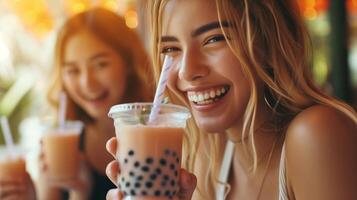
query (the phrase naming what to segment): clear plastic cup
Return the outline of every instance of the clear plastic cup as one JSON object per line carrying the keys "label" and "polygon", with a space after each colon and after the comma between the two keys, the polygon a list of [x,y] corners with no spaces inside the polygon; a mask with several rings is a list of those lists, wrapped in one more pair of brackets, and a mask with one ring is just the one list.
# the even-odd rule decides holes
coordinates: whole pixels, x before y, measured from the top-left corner
{"label": "clear plastic cup", "polygon": [[118,148],[117,157],[119,161],[121,170],[118,181],[118,186],[124,195],[124,199],[133,199],[137,200],[142,199],[172,199],[177,193],[179,189],[178,181],[181,164],[182,142],[187,119],[191,116],[187,108],[171,104],[164,104],[160,106],[160,110],[154,124],[147,125],[147,123],[152,106],[152,103],[132,103],[130,104],[121,104],[112,107],[109,112],[109,116],[113,118],[117,137],[120,141]]}
{"label": "clear plastic cup", "polygon": [[12,179],[20,180],[25,178],[26,174],[26,164],[24,156],[25,152],[26,151],[22,148],[17,146],[15,146],[10,150],[5,147],[0,147],[0,181],[7,180],[14,180]]}
{"label": "clear plastic cup", "polygon": [[78,175],[80,162],[79,161],[79,142],[80,134],[83,128],[83,123],[79,121],[67,121],[64,125],[64,127],[52,129],[48,130],[44,135],[42,139],[43,145],[43,149],[45,156],[45,161],[47,165],[48,169],[48,175],[49,179],[56,180],[69,180],[74,178]]}

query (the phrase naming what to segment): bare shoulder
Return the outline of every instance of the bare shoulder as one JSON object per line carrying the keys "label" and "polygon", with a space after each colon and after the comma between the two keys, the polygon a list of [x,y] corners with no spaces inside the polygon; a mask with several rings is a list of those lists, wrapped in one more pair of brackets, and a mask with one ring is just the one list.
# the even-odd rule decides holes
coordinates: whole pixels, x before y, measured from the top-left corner
{"label": "bare shoulder", "polygon": [[304,110],[293,119],[288,128],[285,141],[286,151],[286,155],[287,175],[290,181],[290,185],[295,195],[302,197],[301,199],[357,199],[357,193],[350,184],[357,185],[357,125],[353,120],[343,113],[333,108],[326,106],[317,105]]}

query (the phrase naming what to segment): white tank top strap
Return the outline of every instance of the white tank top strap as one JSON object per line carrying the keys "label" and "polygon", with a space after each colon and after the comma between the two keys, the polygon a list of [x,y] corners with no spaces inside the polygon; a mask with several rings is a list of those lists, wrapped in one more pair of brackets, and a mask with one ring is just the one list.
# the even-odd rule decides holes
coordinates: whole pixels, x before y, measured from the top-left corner
{"label": "white tank top strap", "polygon": [[[222,162],[219,175],[219,180],[223,183],[228,183],[228,178],[231,167],[231,165],[233,157],[235,144],[232,142],[228,140],[226,146],[223,159]],[[285,144],[284,144],[282,149],[280,161],[279,174],[279,200],[289,200],[288,194],[287,191],[286,174],[285,157]],[[217,188],[216,189],[216,200],[224,200],[225,196],[225,188],[224,184],[219,184]]]}
{"label": "white tank top strap", "polygon": [[280,162],[279,173],[279,200],[289,200],[287,189],[286,177],[286,173],[285,156],[285,144],[284,144],[282,149]]}
{"label": "white tank top strap", "polygon": [[[219,176],[219,181],[223,183],[227,183],[228,181],[228,176],[231,168],[232,158],[233,160],[234,148],[235,145],[232,141],[228,140],[226,145],[224,155],[221,166]],[[217,188],[216,189],[216,200],[224,200],[225,194],[225,188],[224,184],[219,184]]]}

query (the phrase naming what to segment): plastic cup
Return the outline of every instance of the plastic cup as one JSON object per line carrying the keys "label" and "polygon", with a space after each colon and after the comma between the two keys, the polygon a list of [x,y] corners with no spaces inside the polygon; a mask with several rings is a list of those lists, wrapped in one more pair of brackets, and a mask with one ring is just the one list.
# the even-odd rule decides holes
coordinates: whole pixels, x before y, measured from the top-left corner
{"label": "plastic cup", "polygon": [[160,106],[160,110],[154,124],[147,125],[148,118],[152,107],[152,103],[134,103],[130,104],[124,104],[113,106],[109,112],[109,116],[113,118],[117,137],[120,141],[117,154],[117,158],[120,164],[121,170],[118,181],[118,186],[124,195],[124,199],[132,199],[136,200],[145,199],[172,199],[177,193],[179,189],[178,183],[181,164],[182,142],[187,119],[190,117],[190,113],[185,107],[169,104],[164,104]]}
{"label": "plastic cup", "polygon": [[80,134],[83,128],[83,123],[78,121],[67,121],[63,127],[49,130],[42,138],[43,146],[43,150],[45,155],[45,159],[48,169],[48,175],[49,179],[56,180],[67,180],[74,179],[78,175],[80,162],[79,161],[79,140]]}
{"label": "plastic cup", "polygon": [[18,147],[14,146],[11,150],[11,153],[6,147],[0,148],[0,181],[13,180],[15,179],[18,180],[24,179],[26,175],[26,163],[24,157],[24,150]]}

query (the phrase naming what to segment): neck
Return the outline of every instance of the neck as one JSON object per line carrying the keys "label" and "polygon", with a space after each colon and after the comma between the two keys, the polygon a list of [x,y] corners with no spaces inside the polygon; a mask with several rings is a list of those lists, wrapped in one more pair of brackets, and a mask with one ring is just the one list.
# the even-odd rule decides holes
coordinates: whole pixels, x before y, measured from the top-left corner
{"label": "neck", "polygon": [[[236,146],[233,163],[234,166],[239,166],[246,173],[252,172],[253,160],[253,156],[255,153],[258,163],[257,167],[259,170],[260,165],[265,165],[267,158],[277,142],[278,138],[278,134],[276,130],[272,125],[274,122],[270,117],[274,115],[271,110],[263,104],[264,105],[259,106],[254,123],[254,136],[249,133],[249,130],[246,130],[243,134],[243,120],[242,120],[234,126],[227,130],[228,139],[236,143]],[[254,140],[254,146],[252,145]],[[252,150],[255,149],[255,152]]]}
{"label": "neck", "polygon": [[90,126],[95,129],[100,133],[107,136],[115,136],[115,130],[113,122],[113,120],[107,117],[106,118],[102,118],[94,120],[92,124]]}

